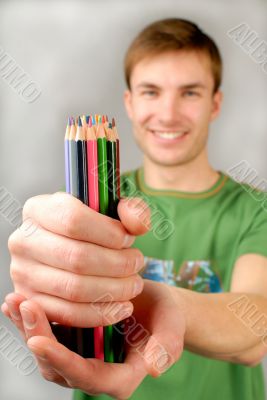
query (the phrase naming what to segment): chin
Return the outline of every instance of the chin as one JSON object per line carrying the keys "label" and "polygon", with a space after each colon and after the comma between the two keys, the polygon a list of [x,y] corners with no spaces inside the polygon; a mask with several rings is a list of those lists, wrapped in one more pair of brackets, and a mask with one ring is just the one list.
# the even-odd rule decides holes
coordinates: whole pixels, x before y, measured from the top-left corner
{"label": "chin", "polygon": [[189,161],[185,159],[183,159],[169,160],[161,158],[161,159],[150,158],[150,160],[155,164],[164,167],[175,167],[183,165],[187,163]]}

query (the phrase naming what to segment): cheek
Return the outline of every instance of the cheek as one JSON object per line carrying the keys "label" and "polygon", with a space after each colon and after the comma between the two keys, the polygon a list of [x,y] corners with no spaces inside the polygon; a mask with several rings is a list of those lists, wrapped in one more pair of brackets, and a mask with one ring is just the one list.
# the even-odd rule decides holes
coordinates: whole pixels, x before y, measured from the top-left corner
{"label": "cheek", "polygon": [[199,125],[204,126],[208,124],[210,119],[211,111],[211,106],[203,103],[191,103],[186,106],[184,110],[184,115],[186,115],[189,120],[195,125]]}
{"label": "cheek", "polygon": [[134,103],[133,104],[133,122],[138,125],[144,124],[150,119],[153,114],[153,111],[151,107],[147,103],[140,100],[139,100]]}

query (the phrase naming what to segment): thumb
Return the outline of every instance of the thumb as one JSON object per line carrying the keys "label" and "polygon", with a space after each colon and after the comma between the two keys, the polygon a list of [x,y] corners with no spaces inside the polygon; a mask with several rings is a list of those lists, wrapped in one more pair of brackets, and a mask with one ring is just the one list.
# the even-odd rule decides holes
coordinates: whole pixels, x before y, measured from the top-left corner
{"label": "thumb", "polygon": [[146,233],[150,228],[150,211],[149,207],[145,202],[145,201],[140,198],[132,198],[128,197],[130,198],[125,198],[121,199],[118,205],[118,212],[121,222],[130,234],[135,235],[142,235]]}
{"label": "thumb", "polygon": [[[145,347],[143,355],[145,361],[147,366],[147,370],[149,374],[153,377],[158,377],[168,369],[181,357],[183,350],[184,343],[183,342],[183,334],[177,335],[170,329],[169,331],[161,332],[155,332],[150,337]],[[173,325],[171,328],[173,329]]]}
{"label": "thumb", "polygon": [[[144,292],[150,292],[153,301],[150,305],[149,298],[145,300],[149,303],[150,312],[147,313],[145,319],[146,326],[151,335],[145,345],[143,351],[143,355],[147,368],[148,372],[151,376],[156,377],[160,375],[173,365],[182,355],[184,344],[184,339],[186,327],[186,323],[183,310],[177,307],[177,304],[174,300],[171,291],[163,284],[145,280],[145,287]],[[137,313],[142,305],[139,301],[136,306],[134,302],[134,308]]]}

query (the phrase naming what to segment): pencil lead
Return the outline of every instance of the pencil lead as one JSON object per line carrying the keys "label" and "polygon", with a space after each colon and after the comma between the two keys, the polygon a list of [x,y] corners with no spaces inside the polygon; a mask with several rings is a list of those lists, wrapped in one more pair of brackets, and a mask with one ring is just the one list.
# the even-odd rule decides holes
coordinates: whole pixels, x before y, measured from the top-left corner
{"label": "pencil lead", "polygon": [[90,115],[88,118],[88,126],[91,127],[92,125],[92,119]]}
{"label": "pencil lead", "polygon": [[90,116],[88,116],[90,115],[86,116],[86,122],[88,125],[90,117]]}
{"label": "pencil lead", "polygon": [[112,119],[112,127],[115,127],[116,125],[114,117]]}
{"label": "pencil lead", "polygon": [[80,116],[78,118],[78,124],[77,122],[78,126],[82,127],[82,122]]}
{"label": "pencil lead", "polygon": [[96,125],[95,117],[93,116],[91,116],[92,125]]}

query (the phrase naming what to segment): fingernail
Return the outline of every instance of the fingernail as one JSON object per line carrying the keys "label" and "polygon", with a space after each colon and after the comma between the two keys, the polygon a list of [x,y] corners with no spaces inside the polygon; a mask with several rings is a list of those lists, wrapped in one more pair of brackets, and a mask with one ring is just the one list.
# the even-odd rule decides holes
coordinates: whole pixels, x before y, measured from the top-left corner
{"label": "fingernail", "polygon": [[37,321],[35,316],[33,312],[30,310],[24,307],[21,307],[20,309],[23,321],[25,328],[31,330],[35,328]]}
{"label": "fingernail", "polygon": [[17,321],[21,320],[21,316],[20,312],[16,309],[14,305],[10,303],[7,303],[8,307],[8,309],[12,318],[13,319]]}
{"label": "fingernail", "polygon": [[136,296],[142,292],[144,284],[142,279],[137,279],[139,280],[136,280],[134,284],[133,295]]}
{"label": "fingernail", "polygon": [[133,310],[133,309],[129,307],[130,308],[126,308],[122,309],[119,315],[121,319],[122,318],[123,319],[128,317],[132,314]]}
{"label": "fingernail", "polygon": [[132,312],[132,308],[130,307],[125,307],[127,308],[123,308],[118,312],[117,316],[118,314],[118,318],[124,319],[130,316]]}
{"label": "fingernail", "polygon": [[144,257],[142,256],[140,256],[136,258],[135,263],[135,267],[134,272],[138,272],[144,265]]}
{"label": "fingernail", "polygon": [[168,369],[170,361],[170,358],[168,354],[160,352],[157,356],[157,358],[154,366],[158,372],[162,373]]}
{"label": "fingernail", "polygon": [[129,235],[127,234],[124,239],[123,247],[126,248],[130,247],[134,242],[135,240],[135,236],[131,235]]}
{"label": "fingernail", "polygon": [[17,321],[21,320],[21,314],[19,312],[12,310],[9,306],[9,311],[12,318],[13,319]]}

